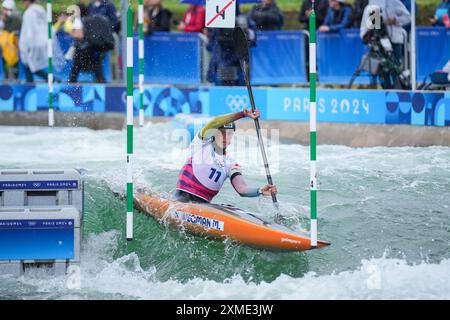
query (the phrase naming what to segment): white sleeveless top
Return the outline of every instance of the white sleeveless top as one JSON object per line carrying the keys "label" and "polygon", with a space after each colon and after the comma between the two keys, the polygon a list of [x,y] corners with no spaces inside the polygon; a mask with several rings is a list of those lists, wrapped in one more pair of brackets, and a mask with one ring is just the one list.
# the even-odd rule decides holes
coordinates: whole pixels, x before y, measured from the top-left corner
{"label": "white sleeveless top", "polygon": [[217,194],[222,187],[226,179],[230,177],[235,172],[239,172],[239,165],[228,155],[220,155],[215,152],[213,144],[213,138],[207,140],[203,140],[196,135],[190,146],[190,154],[180,173],[177,185],[177,189],[179,189],[195,195],[209,201]]}

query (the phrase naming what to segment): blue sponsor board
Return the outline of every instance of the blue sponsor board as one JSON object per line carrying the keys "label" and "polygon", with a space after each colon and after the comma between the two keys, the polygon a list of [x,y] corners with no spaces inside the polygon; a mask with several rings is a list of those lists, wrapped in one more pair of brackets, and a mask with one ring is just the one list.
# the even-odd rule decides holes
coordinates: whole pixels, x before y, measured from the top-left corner
{"label": "blue sponsor board", "polygon": [[[126,87],[122,86],[114,86],[110,87],[106,87],[105,98],[105,112],[109,112],[126,113],[126,98],[127,96],[126,91]],[[134,112],[137,113],[136,105]]]}
{"label": "blue sponsor board", "polygon": [[[98,84],[100,85],[83,85],[85,86],[75,85],[71,86],[67,85],[60,86],[56,98],[57,103],[55,106],[59,111],[66,112],[105,112],[105,104],[106,86]],[[48,91],[44,90],[47,95],[43,97],[43,101],[47,101]],[[40,108],[46,108],[48,104],[40,105]]]}
{"label": "blue sponsor board", "polygon": [[[283,84],[306,83],[306,72],[305,47],[306,33],[303,31],[264,31],[257,33],[257,45],[251,47],[251,78],[252,84],[258,85],[259,84]],[[276,57],[276,68],[274,64],[274,57]]]}
{"label": "blue sponsor board", "polygon": [[0,190],[49,190],[70,189],[78,189],[78,180],[55,180],[53,181],[0,181]]}
{"label": "blue sponsor board", "polygon": [[65,229],[74,227],[74,219],[54,219],[50,220],[0,220],[0,230],[13,229],[25,229],[46,228],[60,228]]}
{"label": "blue sponsor board", "polygon": [[386,113],[385,124],[408,124],[415,125],[438,126],[450,126],[450,98],[448,94],[440,93],[414,92],[386,92],[385,102],[386,100]]}
{"label": "blue sponsor board", "polygon": [[[67,112],[105,112],[105,99],[106,89],[105,85],[64,85],[56,84],[54,87],[54,107],[56,111]],[[33,85],[29,84],[23,85],[16,84],[12,85],[0,85],[0,111],[43,111],[48,110],[48,86],[45,84],[39,84]]]}
{"label": "blue sponsor board", "polygon": [[[144,62],[144,68],[145,82],[150,83],[170,84],[199,85],[201,82],[201,41],[198,33],[184,33],[156,32],[149,36],[144,37],[144,49],[145,53]],[[133,37],[134,66],[138,66],[138,36]],[[134,67],[134,80],[137,84],[138,78],[139,68]]]}
{"label": "blue sponsor board", "polygon": [[[318,90],[317,97],[317,121],[334,122],[361,123],[384,123],[385,112],[383,106],[384,96],[383,92],[373,91],[352,91],[330,90]],[[267,118],[271,120],[291,120],[309,121],[310,114],[309,113],[309,89],[272,89],[267,91]]]}
{"label": "blue sponsor board", "polygon": [[0,260],[46,259],[74,259],[74,219],[65,219],[33,220],[0,220]]}
{"label": "blue sponsor board", "polygon": [[[202,113],[204,108],[208,101],[205,97],[205,93],[208,94],[207,90],[199,88],[192,89],[188,88],[164,87],[148,87],[144,87],[144,100],[145,116],[173,116],[179,113],[190,114]],[[135,110],[139,108],[139,90],[134,90],[134,102]]]}
{"label": "blue sponsor board", "polygon": [[[252,107],[246,87],[215,87],[209,89],[209,115],[214,116],[222,114],[238,112]],[[268,119],[266,111],[267,103],[267,95],[268,89],[264,89],[254,88],[253,93],[256,107],[261,111],[261,119]]]}
{"label": "blue sponsor board", "polygon": [[31,84],[15,85],[6,84],[2,84],[0,87],[0,111],[36,111],[34,110],[28,110],[27,106],[29,105],[35,108],[36,106],[35,85]]}
{"label": "blue sponsor board", "polygon": [[[394,124],[440,126],[450,126],[450,96],[448,92],[429,92],[350,90],[317,90],[317,121],[376,124]],[[144,107],[146,116],[173,116],[179,113],[190,114],[201,114],[213,116],[240,111],[251,106],[246,87],[213,87],[185,88],[154,86],[144,86]],[[115,112],[126,113],[126,89],[121,86],[89,85],[64,86],[55,86],[55,111],[102,112]],[[309,121],[309,89],[287,88],[253,88],[256,107],[261,110],[261,119],[266,120]],[[48,97],[45,85],[14,85],[0,85],[0,111],[33,111],[46,110]],[[138,115],[139,105],[139,90],[134,89],[134,114]]]}
{"label": "blue sponsor board", "polygon": [[[144,86],[143,99],[143,104],[145,116],[173,116],[179,113],[191,114],[202,113],[207,106],[209,99],[209,94],[207,89],[195,88],[196,89],[188,88],[166,87],[154,86]],[[105,111],[110,112],[118,112],[125,113],[126,107],[126,91],[124,87],[106,87],[106,102]],[[133,91],[133,107],[134,113],[137,117],[140,107],[140,93],[138,88]]]}
{"label": "blue sponsor board", "polygon": [[[353,74],[358,67],[365,52],[367,52],[367,48],[360,39],[360,29],[344,29],[338,32],[331,32],[327,33],[319,32],[317,35],[317,57],[318,79],[319,83],[325,84],[348,84]],[[360,76],[355,79],[355,83],[362,83],[366,84],[370,83],[370,79],[367,73],[362,72]]]}

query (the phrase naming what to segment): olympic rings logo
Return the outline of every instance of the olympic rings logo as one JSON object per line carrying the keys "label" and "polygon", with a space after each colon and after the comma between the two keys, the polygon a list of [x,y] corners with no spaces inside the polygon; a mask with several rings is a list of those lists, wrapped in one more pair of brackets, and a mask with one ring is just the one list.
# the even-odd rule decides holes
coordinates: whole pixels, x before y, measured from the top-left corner
{"label": "olympic rings logo", "polygon": [[228,95],[226,98],[226,103],[230,109],[234,112],[243,111],[241,110],[245,109],[249,107],[249,98],[245,95]]}

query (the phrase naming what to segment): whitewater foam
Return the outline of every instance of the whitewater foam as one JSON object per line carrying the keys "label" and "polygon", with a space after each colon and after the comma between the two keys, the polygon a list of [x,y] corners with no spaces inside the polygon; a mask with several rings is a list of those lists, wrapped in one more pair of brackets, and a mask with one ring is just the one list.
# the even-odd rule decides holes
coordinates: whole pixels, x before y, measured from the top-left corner
{"label": "whitewater foam", "polygon": [[[420,148],[366,148],[356,149],[340,146],[318,146],[319,191],[318,200],[319,236],[334,243],[326,249],[299,254],[264,253],[245,249],[230,243],[225,244],[183,236],[163,229],[154,221],[135,215],[139,248],[124,244],[125,207],[123,203],[113,197],[111,191],[123,191],[126,183],[125,131],[105,130],[99,131],[77,128],[39,128],[1,127],[2,146],[0,150],[1,168],[81,167],[86,169],[86,196],[85,237],[79,274],[79,289],[68,288],[78,273],[56,278],[42,271],[29,274],[20,278],[0,277],[0,297],[32,299],[92,299],[127,298],[148,299],[450,299],[450,270],[448,213],[450,205],[449,198],[445,191],[450,189],[450,149],[442,147]],[[136,131],[134,169],[135,183],[149,186],[159,192],[171,192],[187,150],[171,139],[170,124],[149,124]],[[307,146],[280,144],[280,172],[272,175],[279,188],[280,207],[292,228],[300,231],[309,226],[309,150]],[[217,197],[217,202],[235,204],[270,218],[275,213],[270,199],[239,199],[228,183]],[[251,185],[263,185],[267,179],[257,165],[237,151],[246,178]],[[390,255],[382,255],[386,248],[392,248]],[[176,272],[183,268],[191,268],[188,273]],[[260,152],[255,147],[251,152]]]}
{"label": "whitewater foam", "polygon": [[[18,279],[25,291],[34,291],[30,288],[35,287],[41,298],[78,299],[101,297],[124,299],[272,299],[431,299],[450,299],[450,259],[444,259],[439,263],[430,263],[408,264],[405,260],[388,258],[384,255],[378,258],[363,259],[358,269],[324,275],[308,272],[304,277],[296,278],[286,275],[281,275],[270,283],[246,281],[239,275],[235,275],[221,282],[196,278],[183,282],[176,280],[160,281],[155,277],[156,267],[152,266],[146,270],[141,267],[139,258],[134,252],[112,260],[111,255],[117,245],[118,237],[117,232],[107,232],[96,235],[90,235],[84,250],[80,273],[80,289],[68,289],[68,277],[59,277],[28,275]],[[8,281],[4,276],[1,281]]]}

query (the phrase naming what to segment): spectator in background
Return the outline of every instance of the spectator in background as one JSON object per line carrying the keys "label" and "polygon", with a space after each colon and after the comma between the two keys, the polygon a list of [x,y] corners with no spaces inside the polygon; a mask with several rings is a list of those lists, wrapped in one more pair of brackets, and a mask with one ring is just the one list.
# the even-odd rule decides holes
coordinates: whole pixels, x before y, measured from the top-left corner
{"label": "spectator in background", "polygon": [[254,6],[248,15],[251,20],[253,20],[256,26],[257,30],[261,30],[265,31],[270,30],[278,30],[282,29],[284,21],[283,14],[277,6],[275,0],[262,0],[260,4]]}
{"label": "spectator in background", "polygon": [[5,0],[2,4],[0,19],[0,47],[2,54],[3,65],[8,79],[17,78],[18,74],[19,48],[18,45],[18,36],[21,26],[21,17],[16,9],[14,0]]}
{"label": "spectator in background", "polygon": [[4,0],[2,4],[1,12],[0,17],[0,30],[3,30],[17,34],[19,33],[21,27],[22,21],[21,15],[16,9],[15,0]]}
{"label": "spectator in background", "polygon": [[185,12],[183,16],[183,20],[177,25],[177,29],[186,32],[202,32],[205,26],[205,8],[201,5],[190,5],[186,12]]}
{"label": "spectator in background", "polygon": [[[107,18],[110,23],[110,26],[113,32],[112,34],[114,41],[114,46],[115,50],[112,51],[109,57],[110,61],[109,62],[116,75],[117,73],[118,65],[120,65],[119,57],[120,55],[119,46],[120,48],[120,40],[119,36],[120,28],[120,22],[116,8],[113,2],[109,0],[91,0],[87,7],[87,12],[86,17],[91,16],[99,15]],[[86,3],[86,0],[80,0],[78,4],[80,9],[80,13],[84,16],[83,9],[84,3]],[[97,78],[101,75],[97,72]],[[97,70],[97,66],[95,66],[94,71]],[[103,52],[102,54],[101,61],[103,58]],[[104,81],[102,77],[102,81]]]}
{"label": "spectator in background", "polygon": [[360,28],[361,22],[365,7],[368,5],[369,0],[357,0],[354,2],[351,19],[352,21],[352,27],[356,28]]}
{"label": "spectator in background", "polygon": [[162,6],[162,0],[146,0],[145,5],[146,3],[144,18],[144,23],[143,30],[148,36],[154,32],[159,31],[170,31],[170,21],[172,16],[172,12]]}
{"label": "spectator in background", "polygon": [[71,20],[72,19],[68,19],[69,17],[68,13],[65,11],[63,11],[58,14],[57,21],[54,23],[53,28],[58,34],[60,32],[70,34],[73,28],[73,24]]}
{"label": "spectator in background", "polygon": [[434,16],[430,18],[430,21],[433,26],[441,26],[441,27],[445,26],[446,28],[450,28],[450,4],[449,0],[443,0],[441,4],[440,3],[436,9]]}
{"label": "spectator in background", "polygon": [[69,82],[73,83],[77,81],[78,76],[81,71],[89,71],[94,73],[96,82],[103,83],[105,82],[103,72],[102,63],[104,56],[104,52],[114,49],[114,42],[113,33],[110,22],[105,16],[97,15],[81,17],[78,7],[71,18],[73,21],[73,30],[71,34],[75,40],[75,52],[73,58],[73,63],[71,72]]}
{"label": "spectator in background", "polygon": [[[328,7],[328,0],[316,0],[315,3],[316,22],[316,26],[318,27],[322,25],[325,19],[327,13]],[[309,17],[311,12],[312,6],[312,1],[310,0],[304,0],[300,9],[299,19],[298,17],[299,22],[305,25],[305,29],[309,29]]]}
{"label": "spectator in background", "polygon": [[[410,15],[407,9],[400,0],[369,0],[369,5],[374,5],[379,6],[381,11],[383,24],[386,26],[387,32],[391,41],[395,58],[401,63],[403,62],[403,48],[404,40],[403,27],[409,23],[411,19]],[[365,23],[361,23],[361,34],[367,31],[367,27]],[[365,10],[364,17],[368,16],[368,10]]]}
{"label": "spectator in background", "polygon": [[[70,54],[66,54],[69,60],[73,60],[71,72],[69,78],[69,82],[75,83],[77,80],[80,72],[87,69],[87,62],[91,59],[89,51],[88,51],[84,42],[84,36],[82,19],[87,15],[87,10],[82,13],[80,7],[76,6],[75,5],[74,10],[68,18],[68,21],[71,23],[72,27],[69,32],[74,39],[73,50]],[[71,50],[69,48],[69,53]]]}
{"label": "spectator in background", "polygon": [[337,32],[343,29],[351,27],[351,17],[352,11],[351,6],[347,4],[345,0],[329,0],[329,7],[323,25],[320,26],[318,30],[321,32]]}
{"label": "spectator in background", "polygon": [[[323,25],[328,9],[329,4],[328,0],[316,0],[314,5],[314,9],[316,17],[316,29]],[[312,0],[304,0],[300,9],[299,17],[298,19],[300,23],[304,24],[304,28],[309,31],[309,22],[310,16],[312,9]],[[309,60],[310,62],[309,55],[309,47],[305,46],[304,48],[306,60],[305,71],[309,82]]]}
{"label": "spectator in background", "polygon": [[23,0],[25,11],[23,15],[23,21],[20,32],[19,45],[20,57],[25,69],[26,82],[33,82],[35,74],[47,80],[49,75],[45,69],[48,67],[47,38],[48,35],[47,14],[43,7],[35,3],[35,0]]}
{"label": "spectator in background", "polygon": [[118,21],[115,5],[108,0],[93,0],[87,7],[87,16],[100,15],[106,17],[110,22],[112,29],[115,33],[119,33],[119,19]]}

